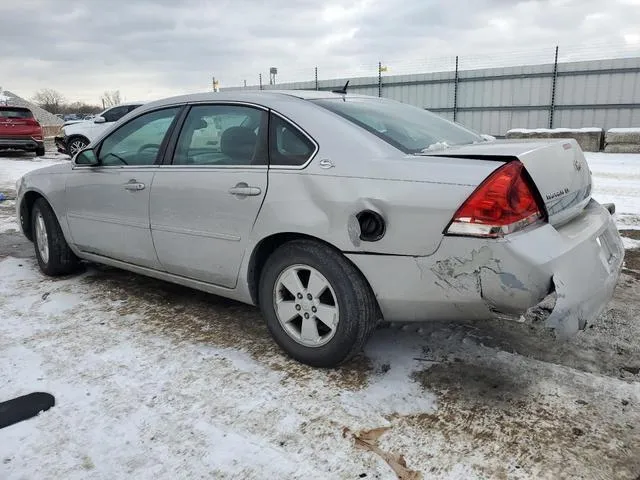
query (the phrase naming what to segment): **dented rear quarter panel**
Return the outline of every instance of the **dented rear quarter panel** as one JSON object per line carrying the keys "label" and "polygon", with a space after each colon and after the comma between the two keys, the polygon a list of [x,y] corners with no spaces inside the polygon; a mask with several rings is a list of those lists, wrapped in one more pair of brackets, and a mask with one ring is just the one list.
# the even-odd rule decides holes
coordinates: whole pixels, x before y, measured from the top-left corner
{"label": "dented rear quarter panel", "polygon": [[[343,251],[352,251],[417,256],[430,255],[436,251],[443,237],[443,232],[457,209],[484,178],[499,166],[500,162],[422,157],[370,158],[347,158],[335,154],[329,155],[324,148],[304,171],[270,169],[267,195],[253,230],[254,241],[282,232],[300,233],[318,238],[331,244]],[[383,238],[374,242],[362,241],[356,215],[363,210],[373,210],[385,219],[386,231]],[[318,166],[321,159],[330,159],[335,166],[328,170]]]}

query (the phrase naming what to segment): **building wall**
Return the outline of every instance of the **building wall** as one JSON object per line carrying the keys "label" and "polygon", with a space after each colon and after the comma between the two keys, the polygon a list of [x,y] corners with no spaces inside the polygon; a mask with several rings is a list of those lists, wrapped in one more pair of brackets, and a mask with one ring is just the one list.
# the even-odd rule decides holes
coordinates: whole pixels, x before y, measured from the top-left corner
{"label": "building wall", "polygon": [[[381,96],[393,99],[431,110],[447,118],[455,120],[475,130],[493,135],[502,136],[511,128],[549,128],[554,77],[554,64],[471,70],[459,70],[456,89],[455,71],[407,75],[382,75]],[[578,128],[585,127],[615,128],[640,126],[640,58],[629,58],[565,63],[557,63],[552,127]],[[274,86],[264,85],[263,88],[329,90],[341,87],[349,80],[349,92],[379,96],[379,77],[358,77],[315,81],[288,83]],[[246,87],[234,87],[221,90],[238,90]],[[246,88],[257,89],[257,84]]]}

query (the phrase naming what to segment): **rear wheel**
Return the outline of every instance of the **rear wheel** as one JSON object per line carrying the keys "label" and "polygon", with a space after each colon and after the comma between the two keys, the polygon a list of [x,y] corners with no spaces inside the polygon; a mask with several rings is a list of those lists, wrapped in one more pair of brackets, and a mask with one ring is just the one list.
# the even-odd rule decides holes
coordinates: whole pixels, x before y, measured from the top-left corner
{"label": "rear wheel", "polygon": [[31,217],[33,237],[36,257],[41,271],[47,275],[52,276],[56,276],[68,274],[74,272],[79,267],[79,260],[69,247],[65,239],[55,214],[48,203],[43,198],[39,198],[34,204]]}
{"label": "rear wheel", "polygon": [[45,147],[43,146],[41,147],[37,147],[35,151],[35,155],[39,157],[44,156],[45,154]]}
{"label": "rear wheel", "polygon": [[73,157],[76,154],[83,149],[90,143],[88,139],[80,136],[71,136],[67,142],[67,150],[69,155]]}
{"label": "rear wheel", "polygon": [[316,367],[336,367],[360,352],[374,330],[380,316],[376,300],[368,284],[360,272],[340,253],[318,242],[303,240],[297,240],[285,244],[276,250],[266,262],[261,277],[259,291],[259,301],[269,329],[278,345],[293,358],[303,363]]}

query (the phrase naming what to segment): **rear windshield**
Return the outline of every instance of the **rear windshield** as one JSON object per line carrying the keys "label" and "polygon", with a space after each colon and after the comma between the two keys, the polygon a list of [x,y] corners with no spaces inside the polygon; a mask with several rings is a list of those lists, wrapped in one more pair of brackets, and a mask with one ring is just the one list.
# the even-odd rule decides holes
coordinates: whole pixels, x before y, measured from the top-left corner
{"label": "rear windshield", "polygon": [[470,144],[483,141],[482,137],[473,132],[423,109],[399,102],[382,99],[350,98],[344,98],[310,100],[313,102],[337,114],[372,133],[405,153],[427,153],[431,150],[457,145]]}
{"label": "rear windshield", "polygon": [[0,118],[33,118],[33,115],[31,111],[23,109],[12,109],[0,108]]}

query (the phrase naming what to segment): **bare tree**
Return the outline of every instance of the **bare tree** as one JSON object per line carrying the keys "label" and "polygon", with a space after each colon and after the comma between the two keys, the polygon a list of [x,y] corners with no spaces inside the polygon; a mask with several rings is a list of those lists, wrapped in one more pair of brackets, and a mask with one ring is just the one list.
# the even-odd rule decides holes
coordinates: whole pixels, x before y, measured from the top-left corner
{"label": "bare tree", "polygon": [[115,90],[113,91],[105,91],[101,99],[104,107],[107,108],[115,106],[121,104],[121,96],[119,90]]}
{"label": "bare tree", "polygon": [[62,106],[65,102],[64,96],[59,92],[53,89],[46,88],[36,92],[33,98],[34,103],[35,103],[42,108],[52,113],[59,113]]}

